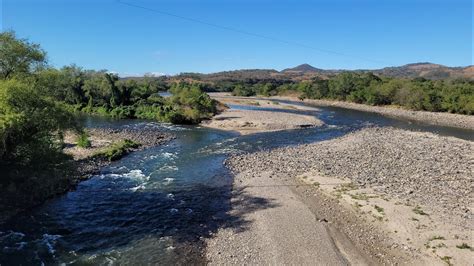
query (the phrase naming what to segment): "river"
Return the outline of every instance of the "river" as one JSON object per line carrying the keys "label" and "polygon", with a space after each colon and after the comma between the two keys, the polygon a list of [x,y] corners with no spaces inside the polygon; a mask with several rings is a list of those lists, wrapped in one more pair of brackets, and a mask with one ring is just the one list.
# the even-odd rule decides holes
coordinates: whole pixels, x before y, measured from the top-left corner
{"label": "river", "polygon": [[327,123],[322,127],[238,136],[234,133],[194,126],[178,126],[138,120],[124,120],[116,121],[89,117],[85,122],[86,127],[134,127],[139,128],[156,127],[176,135],[176,139],[164,145],[133,153],[103,169],[101,174],[79,184],[76,190],[54,199],[33,210],[16,216],[0,228],[0,265],[35,264],[92,264],[96,265],[123,264],[204,264],[201,254],[204,247],[204,240],[226,224],[225,220],[239,221],[239,217],[227,216],[232,179],[223,162],[232,153],[248,152],[331,139],[366,126],[390,126],[412,130],[426,131],[470,140],[474,139],[473,131],[424,124],[416,122],[387,118],[376,114],[325,106],[318,111],[285,110],[255,107],[231,106],[237,108],[265,109],[280,112],[295,112],[313,115]]}

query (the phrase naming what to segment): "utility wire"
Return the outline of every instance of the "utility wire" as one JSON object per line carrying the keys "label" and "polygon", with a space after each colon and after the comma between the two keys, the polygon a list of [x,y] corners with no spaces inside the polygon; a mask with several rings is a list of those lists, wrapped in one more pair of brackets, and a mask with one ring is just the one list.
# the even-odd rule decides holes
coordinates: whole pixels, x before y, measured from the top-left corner
{"label": "utility wire", "polygon": [[336,51],[325,49],[319,48],[301,43],[290,41],[285,40],[273,37],[247,31],[242,30],[235,28],[207,22],[202,20],[197,19],[183,16],[159,10],[135,4],[118,0],[115,1],[118,3],[127,6],[152,12],[176,18],[183,20],[208,26],[249,36],[265,39],[289,45],[298,46],[304,48],[314,50],[323,53],[352,58],[364,61],[375,63],[390,64],[390,63],[384,61],[376,60],[371,59],[354,55],[347,54]]}

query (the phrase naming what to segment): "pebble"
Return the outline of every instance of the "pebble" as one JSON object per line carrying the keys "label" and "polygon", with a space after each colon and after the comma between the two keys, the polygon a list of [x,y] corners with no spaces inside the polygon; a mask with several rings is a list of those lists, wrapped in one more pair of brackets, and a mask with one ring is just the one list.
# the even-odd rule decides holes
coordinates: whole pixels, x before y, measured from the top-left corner
{"label": "pebble", "polygon": [[248,173],[247,177],[252,179],[252,173],[264,171],[274,171],[277,176],[295,176],[315,171],[323,175],[351,179],[353,183],[362,188],[371,187],[392,197],[405,200],[414,205],[421,205],[432,209],[436,212],[449,214],[462,219],[467,219],[472,216],[471,209],[464,207],[470,205],[474,168],[474,142],[459,139],[452,137],[444,137],[429,133],[415,132],[387,127],[373,127],[354,132],[340,138],[326,141],[246,154],[235,155],[226,161],[226,165],[235,173]]}

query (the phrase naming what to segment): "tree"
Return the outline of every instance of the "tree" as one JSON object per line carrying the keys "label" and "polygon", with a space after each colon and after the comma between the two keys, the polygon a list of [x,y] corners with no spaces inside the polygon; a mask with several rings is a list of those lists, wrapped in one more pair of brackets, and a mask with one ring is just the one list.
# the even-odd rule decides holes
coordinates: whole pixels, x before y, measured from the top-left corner
{"label": "tree", "polygon": [[173,94],[170,99],[172,106],[177,113],[178,116],[182,121],[175,120],[170,122],[181,123],[198,123],[204,119],[211,117],[212,115],[216,113],[216,101],[210,98],[209,95],[203,92],[199,83],[190,84],[181,82],[173,84],[170,91]]}
{"label": "tree", "polygon": [[354,76],[355,74],[348,72],[344,72],[329,80],[329,97],[339,100],[345,100],[348,95],[355,89],[355,81],[356,81]]}
{"label": "tree", "polygon": [[46,53],[42,50],[38,44],[31,43],[25,39],[18,39],[13,31],[0,33],[0,78],[5,80],[14,76],[29,74],[37,70],[46,64]]}
{"label": "tree", "polygon": [[36,160],[43,161],[46,155],[52,151],[60,153],[61,146],[54,145],[61,140],[61,131],[72,128],[80,130],[73,115],[65,110],[61,104],[43,97],[36,90],[26,83],[15,80],[0,81],[0,157],[4,162],[14,160],[29,163]]}
{"label": "tree", "polygon": [[243,84],[239,84],[235,85],[233,90],[232,93],[235,96],[253,96],[257,93],[255,91],[251,86]]}

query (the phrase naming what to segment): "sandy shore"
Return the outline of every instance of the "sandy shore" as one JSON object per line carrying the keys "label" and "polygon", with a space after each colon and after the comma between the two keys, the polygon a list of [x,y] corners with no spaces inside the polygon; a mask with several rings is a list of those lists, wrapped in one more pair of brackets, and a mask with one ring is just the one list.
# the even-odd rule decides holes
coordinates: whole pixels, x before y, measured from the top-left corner
{"label": "sandy shore", "polygon": [[304,128],[324,125],[322,121],[311,115],[292,113],[291,110],[318,111],[318,108],[307,107],[289,104],[279,103],[275,101],[267,100],[249,99],[234,97],[229,97],[224,95],[212,94],[213,98],[227,105],[233,105],[251,107],[252,110],[232,109],[228,109],[208,121],[204,121],[202,125],[207,127],[235,131],[243,135],[261,132],[275,131],[282,130]]}
{"label": "sandy shore", "polygon": [[[208,259],[213,264],[283,264],[294,261],[298,264],[310,264],[311,256],[297,259],[295,254],[318,254],[319,259],[313,261],[330,261],[334,263],[344,264],[342,260],[369,263],[433,265],[472,265],[473,259],[472,187],[474,167],[474,143],[468,141],[426,133],[413,132],[389,128],[368,128],[333,140],[230,157],[226,164],[235,174],[234,191],[242,191],[272,204],[266,208],[248,214],[246,218],[252,223],[243,233],[221,230],[208,244]],[[237,211],[249,204],[239,201],[240,192],[234,198],[232,211]],[[329,251],[332,242],[337,252]],[[311,246],[311,242],[319,243],[318,247]],[[326,235],[320,227],[327,227]]]}

